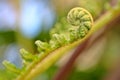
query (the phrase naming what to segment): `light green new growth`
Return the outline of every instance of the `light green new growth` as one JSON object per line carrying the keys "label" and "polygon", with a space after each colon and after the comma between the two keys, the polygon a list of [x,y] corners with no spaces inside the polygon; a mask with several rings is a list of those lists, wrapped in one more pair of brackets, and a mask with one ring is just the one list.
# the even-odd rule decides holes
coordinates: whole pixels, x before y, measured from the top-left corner
{"label": "light green new growth", "polygon": [[[70,24],[74,26],[70,26],[66,28],[68,29],[64,30],[66,31],[64,32],[55,33],[51,34],[51,38],[49,42],[50,43],[39,41],[41,40],[38,40],[34,43],[37,45],[38,49],[38,51],[41,53],[37,56],[39,57],[38,60],[34,61],[31,64],[26,70],[24,73],[25,76],[26,74],[31,73],[28,71],[32,70],[33,66],[35,68],[36,66],[35,65],[41,62],[43,58],[44,59],[50,52],[52,52],[58,48],[62,47],[63,46],[69,45],[69,44],[74,42],[75,41],[84,38],[82,37],[86,37],[85,36],[91,28],[93,23],[93,20],[91,14],[86,10],[82,8],[76,7],[78,8],[73,8],[68,14],[67,19]],[[20,80],[22,78],[17,78]],[[61,52],[64,51],[63,49]],[[26,76],[21,77],[23,78],[24,77]],[[67,49],[66,47],[65,49]]]}
{"label": "light green new growth", "polygon": [[26,61],[30,61],[30,62],[34,60],[35,60],[35,55],[34,55],[30,53],[24,49],[20,49],[21,57]]}
{"label": "light green new growth", "polygon": [[3,61],[4,66],[10,71],[16,73],[16,74],[20,74],[20,69],[19,69],[13,64],[8,61],[4,60],[6,61]]}
{"label": "light green new growth", "polygon": [[46,70],[53,64],[68,51],[73,48],[75,47],[84,41],[88,38],[94,33],[98,30],[103,27],[108,23],[120,15],[120,10],[119,8],[115,8],[111,10],[104,15],[97,21],[96,21],[94,25],[93,24],[93,20],[91,14],[86,10],[82,8],[76,7],[78,8],[73,8],[68,14],[67,19],[70,24],[72,24],[72,26],[67,27],[68,29],[63,32],[61,31],[57,33],[51,33],[51,38],[49,42],[43,42],[39,40],[38,40],[34,43],[36,44],[38,48],[39,54],[35,55],[33,55],[28,52],[24,50],[20,50],[22,57],[24,60],[24,61],[28,62],[31,61],[28,65],[24,66],[23,65],[24,69],[25,70],[21,70],[20,74],[17,78],[17,80],[30,80],[32,79],[39,74],[40,74]]}

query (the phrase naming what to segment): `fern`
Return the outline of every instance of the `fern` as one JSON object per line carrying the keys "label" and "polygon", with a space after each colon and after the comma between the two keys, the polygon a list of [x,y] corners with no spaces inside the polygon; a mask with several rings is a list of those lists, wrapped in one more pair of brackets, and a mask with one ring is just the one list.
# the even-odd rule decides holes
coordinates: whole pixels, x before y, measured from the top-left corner
{"label": "fern", "polygon": [[93,26],[93,19],[90,13],[86,10],[82,8],[78,7],[71,9],[70,12],[68,14],[67,19],[71,26],[69,25],[66,26],[66,30],[60,30],[60,32],[58,27],[53,28],[50,34],[51,36],[51,40],[50,38],[49,42],[43,42],[39,40],[38,39],[35,43],[37,46],[39,53],[39,54],[34,55],[23,49],[20,50],[24,65],[22,69],[20,69],[16,68],[13,64],[7,61],[3,62],[6,68],[13,72],[18,74],[18,78],[17,76],[16,80],[29,80],[33,78],[39,74],[40,74],[50,67],[53,64],[68,51],[73,48],[77,46],[88,38],[94,33],[98,30],[103,27],[108,23],[112,21],[114,19],[119,16],[120,12],[120,8],[118,7],[113,8],[104,15],[97,21],[96,21]]}

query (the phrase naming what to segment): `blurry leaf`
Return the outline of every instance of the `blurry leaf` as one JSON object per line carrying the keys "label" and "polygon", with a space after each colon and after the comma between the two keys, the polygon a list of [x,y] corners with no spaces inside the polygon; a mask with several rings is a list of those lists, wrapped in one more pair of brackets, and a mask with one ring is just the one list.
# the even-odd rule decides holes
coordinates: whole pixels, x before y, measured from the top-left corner
{"label": "blurry leaf", "polygon": [[106,67],[107,68],[108,68],[113,65],[116,61],[117,60],[120,58],[119,55],[120,57],[120,25],[116,25],[111,29],[112,30],[108,32],[107,37],[107,43],[105,47],[104,56],[103,54],[102,62]]}
{"label": "blurry leaf", "polygon": [[0,70],[0,80],[13,80],[13,79],[16,75],[13,74],[5,70]]}
{"label": "blurry leaf", "polygon": [[9,44],[15,42],[15,35],[14,31],[0,31],[0,45],[5,44]]}
{"label": "blurry leaf", "polygon": [[106,71],[104,67],[98,65],[96,68],[83,72],[81,71],[82,72],[75,70],[70,73],[72,74],[70,74],[68,79],[66,80],[101,80],[104,75],[105,75]]}

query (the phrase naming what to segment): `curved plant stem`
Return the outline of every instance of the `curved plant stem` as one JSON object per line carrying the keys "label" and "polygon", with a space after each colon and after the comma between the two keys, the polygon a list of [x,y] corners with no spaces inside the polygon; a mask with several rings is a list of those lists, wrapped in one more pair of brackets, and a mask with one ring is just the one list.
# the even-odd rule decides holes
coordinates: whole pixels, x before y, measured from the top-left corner
{"label": "curved plant stem", "polygon": [[[73,67],[76,60],[79,55],[80,57],[80,55],[84,50],[86,47],[88,49],[96,42],[101,38],[105,36],[105,32],[106,34],[110,28],[114,26],[114,25],[119,23],[120,21],[120,15],[117,19],[116,17],[116,20],[114,20],[110,23],[106,25],[106,26],[102,32],[103,33],[98,34],[93,40],[88,42],[89,39],[88,38],[85,42],[84,40],[84,43],[80,44],[78,48],[74,51],[72,55],[69,59],[67,63],[62,67],[61,68],[58,72],[57,75],[54,76],[53,80],[66,80],[66,78],[69,74],[71,72],[72,68]],[[109,77],[109,75],[106,80],[110,80],[110,79],[115,80],[115,77],[114,79],[110,78]],[[114,76],[116,77],[120,76],[118,75],[119,76]],[[92,36],[91,37],[92,39]],[[83,45],[84,44],[86,45]]]}
{"label": "curved plant stem", "polygon": [[101,28],[103,27],[110,22],[115,19],[120,15],[120,8],[115,8],[109,11],[105,14],[99,19],[94,23],[94,25],[89,33],[82,39],[76,41],[72,43],[59,48],[52,52],[41,61],[38,60],[38,61],[31,63],[31,65],[27,67],[27,69],[22,73],[20,74],[22,75],[18,76],[17,80],[30,80],[39,74],[40,74],[46,70],[47,69],[53,64],[68,51],[76,46],[77,46],[87,39],[93,34]]}

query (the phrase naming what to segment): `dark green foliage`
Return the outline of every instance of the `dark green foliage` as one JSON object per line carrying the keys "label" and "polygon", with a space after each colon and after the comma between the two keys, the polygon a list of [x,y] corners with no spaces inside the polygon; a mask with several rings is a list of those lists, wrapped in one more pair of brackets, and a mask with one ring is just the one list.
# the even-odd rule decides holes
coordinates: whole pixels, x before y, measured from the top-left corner
{"label": "dark green foliage", "polygon": [[15,42],[15,32],[13,31],[0,31],[0,45],[5,44],[9,44]]}
{"label": "dark green foliage", "polygon": [[103,80],[101,79],[105,76],[106,70],[105,68],[101,66],[98,66],[93,69],[85,71],[79,71],[75,69],[73,70],[69,76],[68,80]]}

